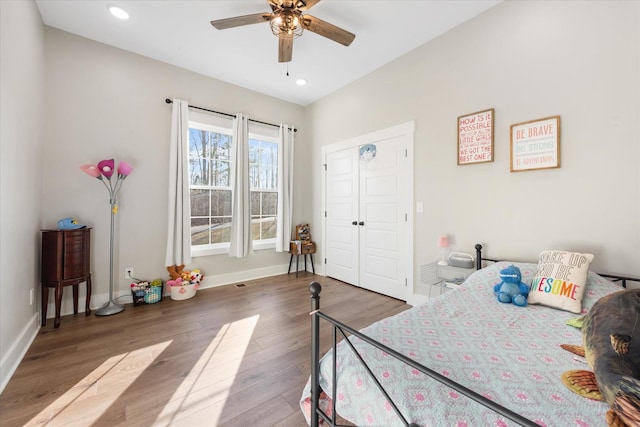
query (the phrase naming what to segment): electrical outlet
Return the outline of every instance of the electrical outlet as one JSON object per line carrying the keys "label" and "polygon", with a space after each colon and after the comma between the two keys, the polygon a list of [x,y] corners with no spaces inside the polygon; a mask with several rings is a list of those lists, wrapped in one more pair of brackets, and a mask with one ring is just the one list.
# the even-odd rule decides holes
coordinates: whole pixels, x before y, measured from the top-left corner
{"label": "electrical outlet", "polygon": [[126,268],[125,271],[125,279],[133,279],[133,268]]}
{"label": "electrical outlet", "polygon": [[33,305],[34,301],[34,289],[30,289],[29,297],[30,305]]}

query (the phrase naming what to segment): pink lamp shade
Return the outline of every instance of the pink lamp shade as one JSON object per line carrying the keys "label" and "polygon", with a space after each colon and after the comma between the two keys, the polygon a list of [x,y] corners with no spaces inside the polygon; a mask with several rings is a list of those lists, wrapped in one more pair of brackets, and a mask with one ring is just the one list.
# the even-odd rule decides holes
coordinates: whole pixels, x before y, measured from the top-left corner
{"label": "pink lamp shade", "polygon": [[96,165],[90,164],[86,164],[81,166],[80,165],[80,169],[88,175],[99,179],[100,177],[100,171]]}
{"label": "pink lamp shade", "polygon": [[114,171],[115,164],[114,159],[109,159],[107,160],[103,160],[99,162],[97,166],[100,171],[100,173],[104,176],[110,179]]}
{"label": "pink lamp shade", "polygon": [[440,248],[448,248],[449,246],[449,241],[447,236],[445,235],[438,237],[437,247]]}
{"label": "pink lamp shade", "polygon": [[133,170],[133,167],[124,161],[120,161],[119,163],[118,170],[118,174],[124,177],[128,176]]}

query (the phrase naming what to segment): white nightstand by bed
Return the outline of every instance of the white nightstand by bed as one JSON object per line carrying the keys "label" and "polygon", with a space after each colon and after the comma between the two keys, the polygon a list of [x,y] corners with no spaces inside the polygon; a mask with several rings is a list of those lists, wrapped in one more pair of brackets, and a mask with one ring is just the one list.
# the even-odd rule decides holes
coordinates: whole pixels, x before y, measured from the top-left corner
{"label": "white nightstand by bed", "polygon": [[455,267],[448,265],[441,265],[436,262],[432,262],[422,267],[421,272],[421,281],[427,285],[428,285],[428,298],[430,299],[458,286],[472,273],[475,271],[475,268],[465,268]]}

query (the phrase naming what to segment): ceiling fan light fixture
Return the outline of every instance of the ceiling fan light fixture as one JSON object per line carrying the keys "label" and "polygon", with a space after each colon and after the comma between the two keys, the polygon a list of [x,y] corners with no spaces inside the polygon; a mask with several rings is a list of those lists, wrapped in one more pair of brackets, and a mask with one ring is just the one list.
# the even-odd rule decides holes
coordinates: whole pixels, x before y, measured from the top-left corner
{"label": "ceiling fan light fixture", "polygon": [[301,78],[300,78],[296,80],[296,84],[300,86],[303,86],[307,84],[307,81],[305,79]]}
{"label": "ceiling fan light fixture", "polygon": [[270,22],[270,26],[273,34],[280,38],[280,37],[287,38],[296,38],[303,34],[302,20],[302,16],[301,12],[297,10],[278,9],[273,12]]}

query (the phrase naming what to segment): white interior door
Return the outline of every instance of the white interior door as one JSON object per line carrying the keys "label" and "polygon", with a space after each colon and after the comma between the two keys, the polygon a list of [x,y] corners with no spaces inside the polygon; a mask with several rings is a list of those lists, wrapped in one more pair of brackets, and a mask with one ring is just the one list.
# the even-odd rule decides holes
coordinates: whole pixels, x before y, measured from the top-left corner
{"label": "white interior door", "polygon": [[325,201],[326,209],[325,228],[326,240],[326,275],[351,284],[358,285],[358,225],[352,223],[358,219],[358,152],[356,148],[329,153],[326,158],[326,197]]}
{"label": "white interior door", "polygon": [[[362,287],[406,301],[407,295],[407,286],[405,273],[402,269],[402,260],[401,253],[404,230],[408,227],[406,209],[403,203],[403,192],[410,191],[407,181],[406,164],[407,160],[406,149],[400,137],[374,143],[376,147],[376,157],[368,161],[361,160],[359,171],[359,224],[360,244],[359,277]],[[412,256],[411,250],[407,256]]]}
{"label": "white interior door", "polygon": [[[326,168],[325,187],[325,269],[327,276],[399,299],[406,300],[413,289],[413,217],[411,212],[413,201],[413,162],[411,152],[413,137],[412,132],[385,132],[367,135],[358,139],[356,145],[351,141],[336,146],[334,150],[328,149],[325,155]],[[360,148],[370,144],[375,147],[375,156],[361,159]]]}

